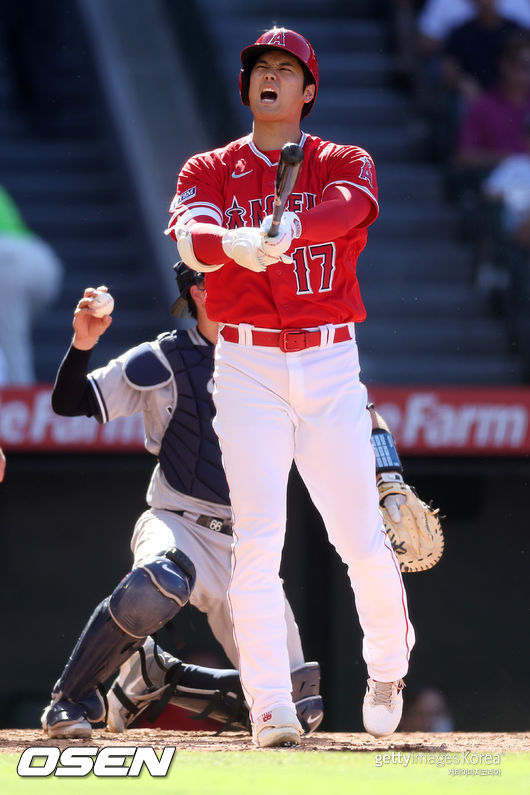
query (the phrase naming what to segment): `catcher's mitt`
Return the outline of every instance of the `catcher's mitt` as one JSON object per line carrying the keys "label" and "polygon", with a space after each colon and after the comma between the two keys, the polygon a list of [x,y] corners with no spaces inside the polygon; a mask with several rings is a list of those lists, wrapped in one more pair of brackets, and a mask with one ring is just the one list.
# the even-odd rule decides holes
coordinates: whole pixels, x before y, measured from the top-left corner
{"label": "catcher's mitt", "polygon": [[378,484],[381,511],[387,532],[402,572],[419,572],[432,568],[441,558],[444,548],[444,539],[439,517],[439,509],[433,509],[419,498],[412,488],[403,482],[399,475],[390,482],[382,479]]}

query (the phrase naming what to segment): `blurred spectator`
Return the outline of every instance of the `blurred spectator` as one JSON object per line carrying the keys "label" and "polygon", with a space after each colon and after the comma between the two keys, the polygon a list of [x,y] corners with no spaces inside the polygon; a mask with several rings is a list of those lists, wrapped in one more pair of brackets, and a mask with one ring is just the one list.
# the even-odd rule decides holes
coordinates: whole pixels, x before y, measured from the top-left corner
{"label": "blurred spectator", "polygon": [[[450,175],[452,196],[461,206],[464,224],[468,223],[466,216],[472,217],[473,209],[482,191],[482,183],[493,168],[509,155],[526,152],[525,120],[530,112],[530,32],[523,35],[517,34],[506,39],[499,60],[499,77],[495,87],[480,94],[467,108],[459,128],[451,166],[453,170]],[[471,238],[475,235],[471,223]]]}
{"label": "blurred spectator", "polygon": [[500,219],[502,232],[509,238],[522,247],[530,250],[530,115],[525,118],[524,125],[524,130],[526,142],[526,151],[519,154],[514,154],[507,157],[496,166],[486,179],[483,185],[484,194],[487,199],[501,205],[501,215]]}
{"label": "blurred spectator", "polygon": [[494,314],[503,315],[508,325],[510,340],[528,364],[528,375],[530,379],[530,281],[528,271],[528,250],[524,244],[529,228],[529,222],[524,220],[523,206],[528,189],[527,157],[529,152],[528,120],[530,116],[530,33],[507,37],[499,61],[499,80],[491,90],[480,95],[470,105],[462,122],[455,154],[452,181],[452,194],[458,205],[462,235],[472,244],[475,270],[474,278],[477,288],[485,295]]}
{"label": "blurred spectator", "polygon": [[1,447],[0,448],[0,482],[2,482],[4,478],[5,471],[6,465],[6,461],[5,456]]}
{"label": "blurred spectator", "polygon": [[414,694],[409,695],[404,705],[403,716],[398,728],[400,732],[450,732],[454,730],[454,722],[444,695],[439,688],[432,686],[426,686]]}
{"label": "blurred spectator", "polygon": [[427,135],[432,157],[437,160],[445,161],[450,157],[454,144],[454,138],[461,111],[461,100],[471,98],[479,88],[487,88],[495,78],[496,60],[491,48],[498,48],[498,41],[510,28],[530,29],[530,3],[526,0],[427,0],[417,18],[417,58],[415,96],[418,110],[427,123]]}
{"label": "blurred spectator", "polygon": [[470,169],[480,174],[488,170],[502,161],[507,155],[526,152],[525,121],[530,112],[530,33],[523,36],[515,34],[506,39],[499,60],[499,79],[492,89],[479,95],[470,105],[462,121],[458,136],[456,151],[456,163],[463,169]]}
{"label": "blurred spectator", "polygon": [[458,26],[451,31],[444,45],[442,59],[442,79],[444,87],[466,101],[474,99],[481,91],[490,89],[497,81],[499,56],[506,36],[524,30],[513,20],[503,17],[499,12],[500,0],[471,0],[476,12],[472,19]]}
{"label": "blurred spectator", "polygon": [[[476,7],[473,0],[426,0],[418,17],[417,23],[420,50],[423,55],[430,55],[440,51],[452,30],[458,26],[468,21],[476,15]],[[499,0],[497,10],[500,15],[516,22],[523,27],[530,28],[530,3],[526,0]]]}
{"label": "blurred spectator", "polygon": [[477,282],[497,313],[504,315],[508,325],[512,342],[526,361],[528,376],[530,380],[530,116],[525,120],[526,152],[509,156],[493,169],[483,184],[483,197],[481,217],[483,221],[480,249],[482,256],[477,269]]}
{"label": "blurred spectator", "polygon": [[517,34],[526,35],[526,30],[513,21],[500,15],[498,10],[501,0],[471,0],[476,12],[472,19],[456,27],[449,33],[440,57],[440,85],[437,93],[437,128],[433,136],[434,147],[438,159],[445,161],[451,155],[459,125],[469,103],[482,92],[490,89],[497,83],[499,75],[499,57],[507,37]]}
{"label": "blurred spectator", "polygon": [[63,274],[62,264],[50,246],[30,231],[24,222],[13,200],[5,190],[0,187],[0,293],[2,297],[2,308],[0,312],[0,346],[7,360],[7,382],[11,384],[30,384],[35,381],[31,333],[33,320],[37,314],[45,309],[58,295]]}

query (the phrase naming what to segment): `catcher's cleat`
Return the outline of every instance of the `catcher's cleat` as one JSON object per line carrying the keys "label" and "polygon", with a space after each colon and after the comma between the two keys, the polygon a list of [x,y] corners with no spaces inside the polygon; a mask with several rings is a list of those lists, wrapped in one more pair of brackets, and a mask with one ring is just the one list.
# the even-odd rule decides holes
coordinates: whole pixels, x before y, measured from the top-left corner
{"label": "catcher's cleat", "polygon": [[322,698],[319,694],[320,680],[320,665],[316,662],[308,662],[291,671],[292,691],[292,696],[298,719],[302,726],[304,733],[311,733],[315,731],[323,720],[324,715]]}
{"label": "catcher's cleat", "polygon": [[316,695],[301,699],[294,703],[296,711],[297,717],[305,734],[310,734],[317,730],[322,722],[324,716],[323,705],[323,701],[321,695]]}
{"label": "catcher's cleat", "polygon": [[90,738],[92,733],[91,723],[99,723],[105,720],[105,705],[103,699],[97,690],[85,697],[82,701],[75,703],[65,698],[55,696],[50,705],[46,707],[41,716],[41,725],[48,737],[57,739]]}
{"label": "catcher's cleat", "polygon": [[367,690],[363,704],[363,722],[366,731],[375,737],[382,737],[390,735],[396,730],[401,718],[403,703],[402,691],[405,685],[402,679],[392,682],[378,682],[368,677],[367,684]]}
{"label": "catcher's cleat", "polygon": [[260,748],[275,747],[283,746],[288,747],[300,744],[303,730],[297,718],[293,707],[286,707],[282,706],[271,709],[260,715],[252,727],[253,742]]}

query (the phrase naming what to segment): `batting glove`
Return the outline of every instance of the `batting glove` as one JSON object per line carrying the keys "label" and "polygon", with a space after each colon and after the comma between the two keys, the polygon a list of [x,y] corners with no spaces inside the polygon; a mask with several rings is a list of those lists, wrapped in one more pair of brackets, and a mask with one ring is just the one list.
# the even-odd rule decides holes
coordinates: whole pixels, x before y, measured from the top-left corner
{"label": "batting glove", "polygon": [[270,264],[278,261],[278,256],[271,256],[266,253],[263,248],[263,236],[259,229],[252,227],[245,227],[228,231],[223,235],[222,244],[223,250],[227,256],[234,260],[239,265],[255,272],[264,272]]}
{"label": "batting glove", "polygon": [[277,234],[273,237],[268,236],[272,220],[272,215],[266,216],[262,223],[260,228],[263,236],[263,249],[268,255],[278,257],[289,249],[293,239],[301,237],[301,222],[296,214],[288,211],[283,213],[278,229]]}

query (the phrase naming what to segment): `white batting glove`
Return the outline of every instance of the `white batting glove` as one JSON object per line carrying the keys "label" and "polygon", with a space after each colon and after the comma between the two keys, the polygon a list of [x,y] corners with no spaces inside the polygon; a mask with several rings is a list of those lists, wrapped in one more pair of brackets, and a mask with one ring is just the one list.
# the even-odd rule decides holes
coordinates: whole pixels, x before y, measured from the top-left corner
{"label": "white batting glove", "polygon": [[272,220],[272,215],[266,216],[262,222],[260,227],[263,237],[263,249],[268,255],[278,257],[289,249],[293,239],[300,237],[301,231],[301,223],[298,217],[295,213],[287,211],[283,215],[279,225],[277,234],[273,237],[268,236]]}
{"label": "white batting glove", "polygon": [[[405,496],[401,494],[391,494],[382,498],[382,503],[387,511],[392,521],[399,523],[401,520],[400,506],[407,501]],[[377,479],[377,485],[382,497],[384,493],[384,484],[390,482],[405,484],[402,475],[397,472],[389,472],[381,473]]]}
{"label": "white batting glove", "polygon": [[222,242],[223,250],[227,256],[234,260],[239,265],[255,272],[264,272],[270,264],[278,261],[278,256],[268,256],[263,248],[263,236],[259,229],[252,227],[245,227],[228,231],[223,235]]}

